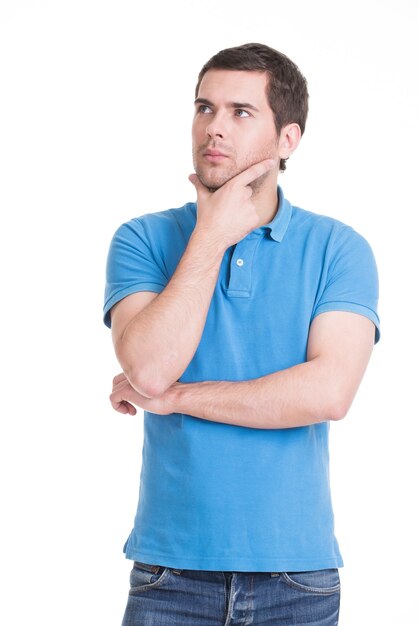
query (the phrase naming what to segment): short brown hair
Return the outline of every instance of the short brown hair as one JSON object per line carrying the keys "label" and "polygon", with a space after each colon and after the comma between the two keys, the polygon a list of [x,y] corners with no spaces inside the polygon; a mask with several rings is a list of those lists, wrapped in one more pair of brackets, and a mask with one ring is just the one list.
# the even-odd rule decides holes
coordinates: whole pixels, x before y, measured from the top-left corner
{"label": "short brown hair", "polygon": [[[267,72],[269,79],[267,95],[270,106],[274,114],[277,136],[283,127],[290,123],[297,123],[300,127],[302,135],[304,133],[308,109],[308,97],[307,82],[294,62],[282,53],[268,46],[257,43],[250,43],[222,50],[213,56],[201,69],[195,91],[196,98],[204,74],[211,69]],[[284,171],[286,167],[286,159],[280,159],[280,170]]]}

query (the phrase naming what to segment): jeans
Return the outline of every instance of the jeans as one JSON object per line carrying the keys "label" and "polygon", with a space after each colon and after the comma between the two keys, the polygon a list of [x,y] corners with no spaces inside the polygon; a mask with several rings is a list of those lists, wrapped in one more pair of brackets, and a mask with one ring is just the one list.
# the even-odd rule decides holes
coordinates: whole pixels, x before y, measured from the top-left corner
{"label": "jeans", "polygon": [[340,584],[338,568],[304,572],[257,573],[249,572],[222,572],[195,570],[177,570],[172,568],[135,562],[130,577],[130,590],[122,626],[337,626],[338,622],[340,599]]}

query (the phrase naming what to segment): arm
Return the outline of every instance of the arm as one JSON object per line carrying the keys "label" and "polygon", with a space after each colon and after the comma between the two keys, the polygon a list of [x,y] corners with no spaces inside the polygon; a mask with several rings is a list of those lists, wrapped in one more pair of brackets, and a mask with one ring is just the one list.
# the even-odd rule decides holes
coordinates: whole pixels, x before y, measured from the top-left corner
{"label": "arm", "polygon": [[110,399],[114,409],[122,413],[136,414],[135,404],[148,411],[159,414],[184,413],[208,420],[246,427],[268,429],[297,427],[330,420],[338,420],[344,417],[349,409],[362,379],[373,349],[375,329],[373,322],[364,316],[349,312],[332,311],[318,315],[312,323],[308,344],[307,362],[255,379],[241,382],[209,381],[187,384],[175,383],[161,396],[152,400],[137,393],[123,374],[115,377]]}
{"label": "arm", "polygon": [[309,336],[307,362],[253,380],[238,382],[211,381],[179,385],[172,390],[174,411],[188,414],[209,420],[253,428],[285,428],[303,426],[324,421],[341,419],[346,415],[356,394],[372,352],[375,329],[374,324],[366,317],[353,313],[335,311],[320,314],[313,320]]}
{"label": "arm", "polygon": [[111,313],[113,340],[116,354],[125,375],[134,389],[148,398],[162,395],[183,373],[192,359],[201,338],[220,267],[226,249],[259,225],[256,210],[251,198],[252,192],[247,184],[273,167],[274,161],[267,160],[252,166],[230,180],[214,193],[209,192],[194,175],[190,178],[198,191],[198,210],[197,223],[184,253],[171,279],[163,291],[155,297],[138,293],[126,297],[114,306]]}
{"label": "arm", "polygon": [[138,391],[148,397],[159,395],[170,385],[181,376],[192,358],[200,341],[224,252],[222,247],[201,236],[198,232],[193,232],[185,251],[171,279],[164,290],[153,298],[144,308],[140,306],[144,293],[132,294],[114,306],[111,313],[112,325],[112,334],[116,355],[127,378]]}

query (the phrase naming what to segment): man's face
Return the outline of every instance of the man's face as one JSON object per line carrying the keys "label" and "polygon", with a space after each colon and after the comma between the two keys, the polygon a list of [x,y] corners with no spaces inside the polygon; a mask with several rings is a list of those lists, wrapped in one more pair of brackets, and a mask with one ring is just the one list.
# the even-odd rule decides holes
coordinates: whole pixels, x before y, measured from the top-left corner
{"label": "man's face", "polygon": [[[274,116],[267,99],[266,90],[268,82],[268,74],[250,71],[236,71],[212,69],[205,74],[201,82],[195,105],[195,112],[192,128],[193,160],[196,173],[203,184],[211,190],[216,190],[230,179],[253,164],[268,158],[279,159],[279,143],[274,121]],[[250,184],[255,189],[259,188],[270,172]]]}

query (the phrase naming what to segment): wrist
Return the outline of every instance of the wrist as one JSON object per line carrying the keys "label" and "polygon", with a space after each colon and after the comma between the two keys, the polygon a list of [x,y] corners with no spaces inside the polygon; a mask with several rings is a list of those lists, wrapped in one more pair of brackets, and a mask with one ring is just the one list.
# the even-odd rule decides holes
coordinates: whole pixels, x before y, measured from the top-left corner
{"label": "wrist", "polygon": [[203,247],[207,249],[208,253],[213,257],[222,259],[226,251],[231,244],[217,234],[212,230],[202,227],[198,227],[196,226],[190,238],[192,245],[196,242],[200,249]]}
{"label": "wrist", "polygon": [[175,382],[169,388],[166,392],[170,408],[170,413],[180,413],[187,412],[185,400],[188,384],[185,383]]}

